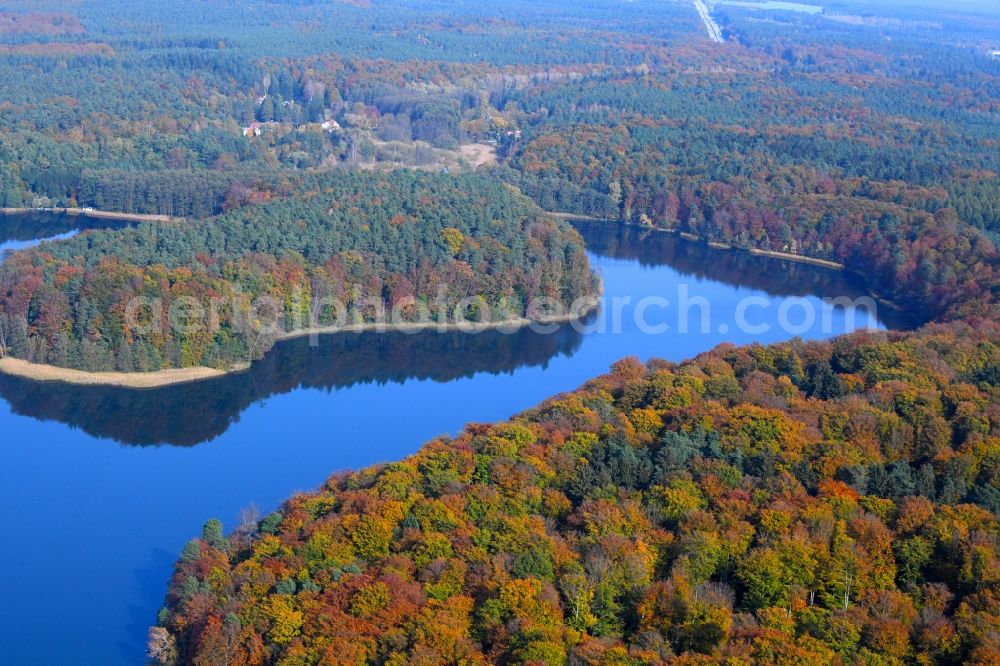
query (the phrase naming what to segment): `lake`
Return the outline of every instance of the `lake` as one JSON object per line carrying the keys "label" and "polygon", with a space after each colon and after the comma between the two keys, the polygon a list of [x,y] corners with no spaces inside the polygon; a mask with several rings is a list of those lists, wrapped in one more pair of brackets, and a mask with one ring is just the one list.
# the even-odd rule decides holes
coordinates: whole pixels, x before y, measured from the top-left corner
{"label": "lake", "polygon": [[[605,286],[605,305],[578,326],[565,325],[548,334],[525,329],[514,333],[344,334],[283,342],[247,372],[199,384],[145,391],[49,385],[0,376],[0,430],[3,434],[0,498],[5,520],[4,548],[0,549],[0,643],[6,664],[142,664],[146,632],[161,605],[174,561],[186,541],[197,535],[206,519],[219,516],[230,530],[241,508],[254,505],[267,513],[295,491],[318,487],[332,472],[403,458],[435,435],[458,432],[465,423],[501,420],[607,371],[612,362],[629,355],[683,360],[721,343],[774,342],[792,337],[823,338],[863,325],[902,327],[908,322],[882,307],[878,323],[864,309],[823,307],[822,297],[863,297],[861,286],[847,274],[735,252],[715,251],[659,232],[593,223],[578,225]],[[687,334],[681,304],[687,304]],[[810,308],[816,321],[807,327]]]}
{"label": "lake", "polygon": [[37,210],[16,213],[0,214],[0,261],[6,252],[24,249],[38,244],[43,241],[54,240],[70,237],[84,229],[116,228],[128,223],[124,221],[92,216],[85,213],[72,213]]}

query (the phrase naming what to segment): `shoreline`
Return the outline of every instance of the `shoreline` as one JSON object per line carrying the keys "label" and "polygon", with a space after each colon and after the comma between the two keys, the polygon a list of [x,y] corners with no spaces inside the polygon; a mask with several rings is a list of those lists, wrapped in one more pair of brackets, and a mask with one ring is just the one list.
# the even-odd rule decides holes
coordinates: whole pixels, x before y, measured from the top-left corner
{"label": "shoreline", "polygon": [[[55,382],[79,386],[113,387],[134,390],[156,389],[214,379],[247,371],[253,363],[242,363],[227,369],[218,369],[199,366],[184,368],[172,368],[149,372],[87,371],[31,362],[10,356],[0,357],[0,375],[6,375],[38,382]],[[382,323],[368,323],[310,328],[280,333],[276,337],[275,344],[297,338],[352,333],[415,333],[432,329],[440,333],[455,331],[473,334],[493,330],[509,329],[511,333],[533,325],[558,325],[580,320],[599,307],[596,301],[594,306],[581,314],[536,318],[520,317],[496,322],[474,323],[440,323],[436,322],[392,324]]]}
{"label": "shoreline", "polygon": [[535,324],[541,325],[564,324],[581,319],[597,309],[598,304],[579,314],[535,318],[519,317],[493,322],[473,322],[451,323],[427,322],[407,322],[396,324],[374,322],[306,328],[278,334],[275,342],[279,342],[317,335],[333,335],[343,333],[415,333],[430,330],[435,330],[440,333],[457,331],[473,334],[487,331],[509,329],[512,333]]}
{"label": "shoreline", "polygon": [[79,370],[44,364],[39,364],[12,357],[2,357],[0,361],[0,374],[41,382],[54,382],[82,386],[98,386],[134,389],[158,388],[216,378],[242,369],[238,368],[228,371],[220,370],[199,366],[188,368],[167,369],[145,373],[135,372],[103,371],[95,372]]}
{"label": "shoreline", "polygon": [[133,214],[84,208],[67,208],[63,207],[41,208],[32,208],[24,207],[16,208],[4,207],[0,209],[0,214],[9,215],[14,215],[36,213],[52,213],[105,219],[126,220],[141,222],[174,222],[182,220],[181,218],[158,214],[143,214],[137,213]]}
{"label": "shoreline", "polygon": [[677,230],[644,225],[612,219],[558,212],[546,211],[547,214],[565,221],[571,221],[576,220],[586,222],[610,223],[665,233],[672,234],[688,242],[701,243],[712,249],[719,250],[741,252],[747,252],[753,255],[773,258],[823,267],[833,270],[846,271],[845,265],[839,262],[802,255],[785,252],[755,248],[743,248],[720,242],[706,240],[697,235]]}
{"label": "shoreline", "polygon": [[609,223],[674,235],[684,241],[703,244],[711,249],[735,252],[745,252],[755,256],[777,259],[848,273],[856,276],[864,282],[866,292],[878,302],[897,312],[906,312],[905,308],[892,300],[877,293],[868,286],[869,280],[865,274],[857,270],[849,269],[840,262],[784,252],[754,248],[743,248],[720,242],[706,240],[697,235],[673,229],[668,229],[597,217],[550,211],[545,211],[549,215],[571,223],[574,220],[593,223]]}
{"label": "shoreline", "polygon": [[780,259],[827,268],[833,270],[842,271],[846,271],[844,264],[834,261],[776,251],[749,248],[745,250],[753,255]]}
{"label": "shoreline", "polygon": [[[7,375],[40,382],[59,382],[73,385],[114,387],[139,390],[160,388],[208,380],[246,371],[252,366],[251,362],[243,363],[227,369],[218,369],[201,366],[165,369],[151,372],[85,371],[45,364],[39,364],[12,357],[0,357],[0,375]],[[303,337],[332,335],[347,333],[414,333],[430,330],[441,332],[458,331],[473,334],[490,330],[509,330],[513,332],[535,324],[542,325],[562,324],[581,319],[595,310],[595,306],[580,314],[538,318],[519,317],[500,321],[483,323],[467,322],[460,323],[418,322],[395,324],[376,322],[308,328],[278,333],[274,344]],[[583,215],[545,211],[549,215],[563,220],[619,224],[675,235],[688,242],[702,243],[715,250],[746,252],[752,255],[806,264],[837,271],[847,271],[846,267],[838,262],[800,255],[756,248],[738,248],[727,244],[709,241],[690,233]],[[43,211],[105,218],[165,222],[181,219],[163,215],[133,215],[84,209],[52,208]],[[41,209],[23,208],[0,208],[0,213],[13,214],[36,212]],[[868,290],[873,297],[891,307],[898,307],[894,303]]]}

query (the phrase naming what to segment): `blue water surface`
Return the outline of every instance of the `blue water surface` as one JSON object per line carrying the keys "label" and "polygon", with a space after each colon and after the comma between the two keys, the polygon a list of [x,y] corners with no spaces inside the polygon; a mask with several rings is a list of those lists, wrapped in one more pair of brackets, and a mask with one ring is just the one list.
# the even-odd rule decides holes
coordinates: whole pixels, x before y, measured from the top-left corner
{"label": "blue water surface", "polygon": [[[316,488],[333,472],[403,458],[435,435],[458,432],[465,423],[501,420],[607,371],[612,362],[629,355],[683,360],[721,343],[773,342],[793,337],[777,325],[780,303],[805,296],[788,315],[796,323],[807,304],[821,312],[821,296],[861,296],[858,286],[837,272],[694,246],[661,233],[582,226],[594,267],[603,275],[606,297],[631,297],[622,310],[622,331],[581,334],[566,326],[551,336],[525,331],[514,334],[328,335],[314,348],[304,339],[281,344],[249,372],[204,384],[141,392],[46,385],[9,378],[0,379],[0,502],[4,534],[0,551],[0,653],[7,664],[142,664],[147,629],[155,620],[176,555],[209,517],[218,517],[231,529],[241,508],[254,504],[266,513],[295,491]],[[650,324],[671,324],[669,333],[643,334],[633,320],[635,302],[652,295],[675,303],[683,287],[691,298],[703,297],[711,304],[711,330],[702,333],[697,315],[693,333],[677,332],[677,313],[667,306],[649,309]],[[747,312],[753,323],[772,325],[763,335],[741,331],[734,316],[740,300],[751,296],[761,300]],[[821,339],[846,330],[849,310],[835,310],[828,330],[819,321],[801,336]]]}

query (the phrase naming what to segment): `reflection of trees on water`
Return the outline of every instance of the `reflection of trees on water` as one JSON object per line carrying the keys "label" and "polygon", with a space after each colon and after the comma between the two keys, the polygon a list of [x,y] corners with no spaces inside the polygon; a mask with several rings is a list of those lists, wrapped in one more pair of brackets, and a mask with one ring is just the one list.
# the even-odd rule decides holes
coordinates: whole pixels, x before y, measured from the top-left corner
{"label": "reflection of trees on water", "polygon": [[[683,276],[714,281],[729,285],[762,291],[773,297],[805,296],[858,298],[867,295],[864,280],[854,274],[802,263],[761,256],[738,250],[727,251],[710,248],[706,244],[688,241],[666,232],[619,224],[594,222],[573,222],[583,237],[590,252],[611,258],[637,261],[641,266],[653,267],[667,265]],[[920,323],[888,307],[879,307],[879,315],[883,324],[893,329],[909,329]]]}
{"label": "reflection of trees on water", "polygon": [[54,237],[76,230],[114,228],[126,225],[127,221],[90,216],[83,214],[69,214],[60,212],[34,211],[0,214],[0,243],[11,241],[25,242]]}
{"label": "reflection of trees on water", "polygon": [[307,337],[282,342],[245,372],[198,383],[141,391],[107,387],[88,387],[38,382],[0,375],[0,396],[10,403],[15,413],[40,419],[58,421],[81,429],[91,435],[134,445],[169,444],[187,446],[199,444],[223,434],[252,403],[299,388],[339,389],[362,383],[401,383],[410,379],[446,382],[484,372],[492,374],[511,373],[522,367],[543,365],[559,354],[571,354],[581,345],[581,335],[567,325],[554,334],[542,335],[526,329],[508,335],[494,330],[473,334],[450,332],[340,334],[320,337],[318,346],[312,348]]}
{"label": "reflection of trees on water", "polygon": [[[135,445],[166,444],[191,446],[222,435],[252,403],[299,388],[339,389],[362,383],[383,383],[422,379],[444,382],[480,373],[511,373],[519,368],[543,365],[559,354],[573,354],[582,344],[582,336],[567,325],[554,335],[541,335],[525,329],[510,335],[491,330],[474,335],[452,332],[342,334],[321,337],[316,348],[305,338],[280,343],[248,371],[198,383],[143,391],[103,387],[85,387],[46,383],[0,376],[0,396],[11,404],[14,413],[76,426],[89,434]],[[775,296],[812,295],[857,297],[865,294],[861,282],[847,274],[806,265],[735,252],[718,251],[659,232],[614,224],[584,223],[578,226],[592,254],[636,261],[645,266],[668,266],[684,275],[763,291]],[[889,327],[903,327],[905,322],[894,322],[887,307],[879,310]],[[60,232],[58,227],[34,227],[34,233]],[[41,222],[60,215],[38,215]],[[15,227],[3,227],[4,232],[18,233]],[[10,218],[23,216],[0,216],[0,225]],[[63,216],[78,224],[78,216]]]}

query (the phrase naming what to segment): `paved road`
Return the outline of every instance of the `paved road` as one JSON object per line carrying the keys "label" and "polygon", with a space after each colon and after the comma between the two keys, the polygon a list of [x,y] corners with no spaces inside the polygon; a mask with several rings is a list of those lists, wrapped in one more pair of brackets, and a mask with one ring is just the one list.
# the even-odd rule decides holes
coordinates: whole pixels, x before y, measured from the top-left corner
{"label": "paved road", "polygon": [[694,3],[696,8],[705,24],[711,40],[717,43],[722,43],[725,41],[723,37],[721,29],[711,16],[707,6],[703,0],[695,0]]}

